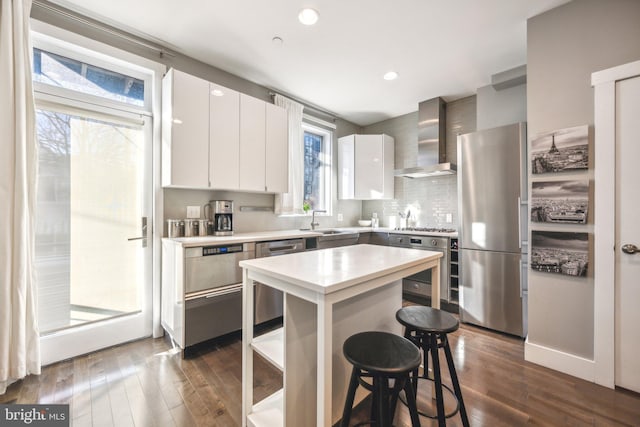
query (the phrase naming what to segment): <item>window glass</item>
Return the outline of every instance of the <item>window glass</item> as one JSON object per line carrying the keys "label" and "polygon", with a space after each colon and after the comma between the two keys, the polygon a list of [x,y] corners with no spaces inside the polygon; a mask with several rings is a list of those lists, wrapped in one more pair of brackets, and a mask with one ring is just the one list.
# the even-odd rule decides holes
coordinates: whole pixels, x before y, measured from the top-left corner
{"label": "window glass", "polygon": [[33,48],[33,80],[42,83],[129,104],[137,106],[144,106],[144,81],[124,74],[102,68],[80,61],[42,50]]}
{"label": "window glass", "polygon": [[309,126],[304,126],[304,201],[307,202],[312,210],[329,210],[329,190],[328,179],[330,175],[330,134],[319,129],[315,129]]}

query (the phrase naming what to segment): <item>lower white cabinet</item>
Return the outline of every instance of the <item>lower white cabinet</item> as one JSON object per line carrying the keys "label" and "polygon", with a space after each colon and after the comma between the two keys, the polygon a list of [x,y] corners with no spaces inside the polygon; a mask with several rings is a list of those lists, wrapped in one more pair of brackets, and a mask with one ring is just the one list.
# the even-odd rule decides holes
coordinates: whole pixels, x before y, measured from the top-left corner
{"label": "lower white cabinet", "polygon": [[363,135],[355,134],[339,138],[338,143],[339,190],[338,195],[339,199],[373,200],[378,199],[392,199],[394,195],[394,139],[386,134],[370,135]]}

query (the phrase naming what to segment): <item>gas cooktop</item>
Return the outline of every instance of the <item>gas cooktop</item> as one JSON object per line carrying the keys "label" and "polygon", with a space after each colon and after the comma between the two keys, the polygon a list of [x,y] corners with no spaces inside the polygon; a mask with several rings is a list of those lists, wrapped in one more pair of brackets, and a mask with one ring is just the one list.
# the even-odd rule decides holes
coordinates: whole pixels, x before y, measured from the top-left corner
{"label": "gas cooktop", "polygon": [[393,229],[396,231],[407,231],[426,232],[449,233],[454,233],[458,230],[449,228],[423,227],[409,227],[403,228],[397,227]]}

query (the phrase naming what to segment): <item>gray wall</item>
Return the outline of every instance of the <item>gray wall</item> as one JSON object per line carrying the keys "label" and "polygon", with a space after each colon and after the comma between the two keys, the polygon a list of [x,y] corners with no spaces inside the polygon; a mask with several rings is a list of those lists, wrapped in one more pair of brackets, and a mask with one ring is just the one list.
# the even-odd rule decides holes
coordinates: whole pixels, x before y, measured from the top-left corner
{"label": "gray wall", "polygon": [[[640,59],[640,2],[636,0],[581,0],[572,2],[528,20],[527,103],[529,139],[538,133],[573,126],[588,124],[592,135],[594,118],[593,91],[590,84],[590,73]],[[576,278],[533,272],[529,274],[529,342],[590,359],[593,357],[594,286],[592,267],[588,278]],[[588,231],[593,242],[593,218],[590,214],[589,225],[569,227],[557,225],[553,230]],[[594,162],[592,156],[590,171],[576,174],[562,174],[562,178],[589,177],[592,181]],[[589,151],[593,154],[593,140]],[[529,179],[540,180],[538,175]],[[534,229],[543,229],[537,224]]]}
{"label": "gray wall", "polygon": [[526,91],[526,83],[516,86],[500,90],[496,90],[492,85],[485,86],[477,89],[477,129],[482,130],[519,122],[525,122],[527,119],[526,104],[527,106]]}
{"label": "gray wall", "polygon": [[[457,200],[457,175],[414,179],[402,178],[394,178],[395,199],[391,200],[362,202],[362,218],[370,218],[372,213],[376,212],[381,220],[380,226],[395,226],[397,222],[399,212],[411,211],[417,226],[426,227],[448,227],[457,228],[458,221]],[[416,166],[417,152],[417,130],[418,114],[415,112],[367,126],[363,129],[363,133],[368,134],[385,133],[395,138],[395,169]],[[455,163],[457,158],[457,135],[476,131],[476,97],[472,96],[446,103],[446,160]],[[447,222],[447,214],[451,214],[451,222]]]}

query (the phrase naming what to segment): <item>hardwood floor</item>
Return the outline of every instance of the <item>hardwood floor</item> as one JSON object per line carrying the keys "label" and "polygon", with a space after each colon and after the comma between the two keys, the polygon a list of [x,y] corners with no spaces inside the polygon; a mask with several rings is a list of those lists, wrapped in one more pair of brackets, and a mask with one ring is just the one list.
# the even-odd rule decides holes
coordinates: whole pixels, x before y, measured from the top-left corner
{"label": "hardwood floor", "polygon": [[[45,367],[41,376],[31,376],[9,387],[5,395],[0,396],[0,403],[69,403],[73,426],[240,426],[241,398],[241,339],[236,335],[197,349],[191,357],[184,359],[163,339],[147,339],[122,345]],[[512,426],[535,425],[564,426],[640,426],[640,395],[622,390],[612,390],[523,361],[523,341],[471,326],[463,325],[458,331],[452,334],[450,340],[471,426]],[[259,401],[281,387],[281,373],[256,356],[255,361],[255,396]],[[395,426],[410,426],[404,406],[399,405]],[[366,418],[368,410],[366,401],[354,414],[352,425]],[[457,415],[447,421],[450,426],[462,425]],[[422,426],[437,425],[432,421],[421,417]]]}

